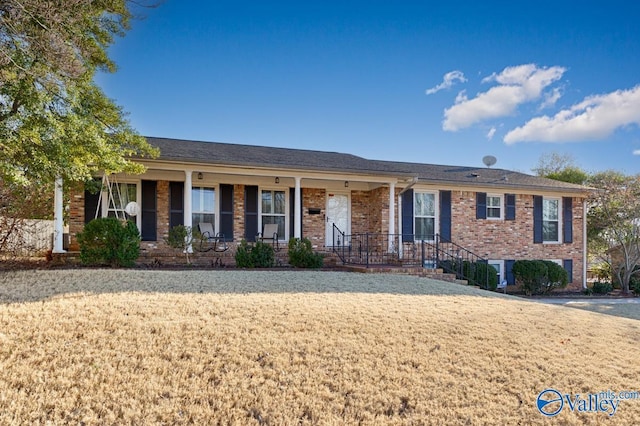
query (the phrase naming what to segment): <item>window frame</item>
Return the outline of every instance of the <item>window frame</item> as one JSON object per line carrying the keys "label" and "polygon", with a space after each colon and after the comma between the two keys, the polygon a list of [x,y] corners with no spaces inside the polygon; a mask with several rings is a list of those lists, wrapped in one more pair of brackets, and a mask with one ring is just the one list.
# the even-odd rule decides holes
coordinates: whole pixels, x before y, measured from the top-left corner
{"label": "window frame", "polygon": [[[196,186],[192,186],[191,191],[191,210],[192,226],[194,230],[199,230],[197,224],[194,220],[194,215],[199,214],[213,214],[214,218],[212,225],[214,229],[214,234],[217,234],[219,231],[219,190],[218,185],[212,185],[200,184]],[[197,189],[209,189],[213,190],[213,211],[203,210],[195,210],[194,205],[195,201],[194,192]],[[202,202],[202,198],[204,197],[205,191],[200,191],[201,205],[205,205]]]}
{"label": "window frame", "polygon": [[[500,194],[486,193],[486,220],[503,220],[504,218],[505,205],[504,204],[504,194]],[[490,209],[499,209],[499,216],[497,217],[490,216],[489,213]],[[498,198],[498,206],[489,206],[489,200],[493,198]]]}
{"label": "window frame", "polygon": [[[438,192],[434,191],[418,190],[414,190],[413,199],[413,225],[414,241],[424,241],[431,242],[435,241],[435,237],[438,233],[439,227],[439,196]],[[433,216],[424,216],[416,214],[417,210],[416,201],[417,196],[421,194],[427,194],[433,196],[434,206],[434,211]],[[418,236],[417,232],[417,228],[416,221],[420,218],[424,218],[433,219],[433,239],[423,239]]]}
{"label": "window frame", "polygon": [[501,283],[503,279],[506,280],[505,261],[503,260],[490,259],[486,262],[491,266],[498,265],[500,269],[499,268],[498,275],[498,283]]}
{"label": "window frame", "polygon": [[[562,198],[556,197],[550,197],[542,196],[542,220],[541,224],[542,228],[542,244],[561,244],[562,242],[563,229],[562,204]],[[557,217],[554,221],[545,219],[545,201],[556,201],[557,205]],[[544,233],[545,227],[546,222],[557,222],[557,238],[553,240],[547,240]]]}
{"label": "window frame", "polygon": [[[277,240],[283,242],[289,240],[289,215],[288,213],[290,208],[289,203],[289,189],[280,187],[259,187],[258,196],[258,232],[262,232],[264,225],[263,216],[271,216],[284,217],[284,235],[279,235]],[[281,215],[280,213],[263,212],[263,192],[271,192],[272,196],[272,208],[276,205],[273,201],[275,198],[274,194],[281,191],[284,195],[284,211]]]}

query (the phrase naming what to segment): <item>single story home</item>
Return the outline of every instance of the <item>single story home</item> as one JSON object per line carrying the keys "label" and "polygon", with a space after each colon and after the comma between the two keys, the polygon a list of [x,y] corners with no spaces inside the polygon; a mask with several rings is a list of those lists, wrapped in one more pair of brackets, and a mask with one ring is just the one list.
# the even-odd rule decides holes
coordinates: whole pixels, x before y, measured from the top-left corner
{"label": "single story home", "polygon": [[[161,150],[158,159],[139,159],[148,168],[143,175],[116,175],[109,183],[121,195],[119,200],[80,190],[70,194],[69,218],[70,250],[78,250],[76,235],[94,217],[123,214],[127,202],[136,201],[141,212],[133,217],[142,235],[142,249],[149,252],[166,248],[164,241],[170,228],[180,224],[196,228],[201,221],[208,223],[229,242],[254,241],[267,224],[277,225],[277,238],[285,245],[290,237],[307,237],[317,250],[333,250],[337,246],[355,251],[356,236],[383,236],[383,250],[403,258],[420,243],[452,242],[460,250],[472,253],[494,265],[502,279],[513,282],[509,267],[518,259],[545,259],[557,261],[569,272],[571,285],[578,288],[586,284],[586,200],[589,188],[507,170],[374,160],[343,153],[148,137],[148,142]],[[358,249],[362,255],[361,238]]]}

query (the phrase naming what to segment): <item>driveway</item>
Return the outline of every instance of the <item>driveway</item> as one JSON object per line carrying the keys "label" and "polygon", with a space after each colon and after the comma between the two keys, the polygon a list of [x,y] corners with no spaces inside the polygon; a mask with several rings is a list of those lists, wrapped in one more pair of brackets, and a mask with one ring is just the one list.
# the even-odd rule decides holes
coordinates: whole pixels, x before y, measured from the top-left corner
{"label": "driveway", "polygon": [[535,298],[526,299],[543,303],[564,305],[579,304],[586,304],[593,305],[597,304],[606,305],[631,304],[640,304],[640,298],[608,298],[588,297],[569,298],[547,297]]}

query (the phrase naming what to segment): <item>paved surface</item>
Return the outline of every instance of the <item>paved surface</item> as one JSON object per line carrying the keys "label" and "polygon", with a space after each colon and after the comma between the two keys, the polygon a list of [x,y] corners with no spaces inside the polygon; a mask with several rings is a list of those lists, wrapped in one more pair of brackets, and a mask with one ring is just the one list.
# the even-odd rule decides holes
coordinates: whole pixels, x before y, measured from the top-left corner
{"label": "paved surface", "polygon": [[588,298],[526,298],[529,300],[543,303],[564,305],[575,304],[640,304],[640,298],[636,297],[630,298],[604,298],[590,297]]}

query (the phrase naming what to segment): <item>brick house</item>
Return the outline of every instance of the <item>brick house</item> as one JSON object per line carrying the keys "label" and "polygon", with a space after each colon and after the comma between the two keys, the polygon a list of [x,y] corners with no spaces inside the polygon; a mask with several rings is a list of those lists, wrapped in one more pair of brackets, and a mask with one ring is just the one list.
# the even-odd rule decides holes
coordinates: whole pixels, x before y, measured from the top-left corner
{"label": "brick house", "polygon": [[[588,194],[588,188],[506,170],[371,160],[348,154],[329,152],[155,138],[147,138],[150,144],[160,148],[160,158],[139,160],[148,168],[144,174],[135,176],[118,175],[111,184],[116,185],[127,201],[137,201],[141,212],[133,218],[141,231],[143,252],[151,252],[165,249],[163,240],[171,227],[180,224],[196,227],[199,222],[208,222],[229,241],[254,240],[265,224],[278,224],[278,238],[285,244],[290,237],[308,237],[317,250],[329,250],[337,245],[352,244],[351,236],[367,234],[391,236],[383,244],[386,250],[402,254],[398,247],[415,246],[417,241],[433,242],[438,238],[451,241],[483,258],[496,267],[502,278],[511,281],[510,266],[517,259],[549,259],[561,263],[569,272],[572,285],[577,288],[585,285],[585,200]],[[116,206],[103,196],[98,206],[98,196],[80,190],[70,194],[70,250],[78,250],[75,236],[89,220],[122,210],[126,201]]]}

